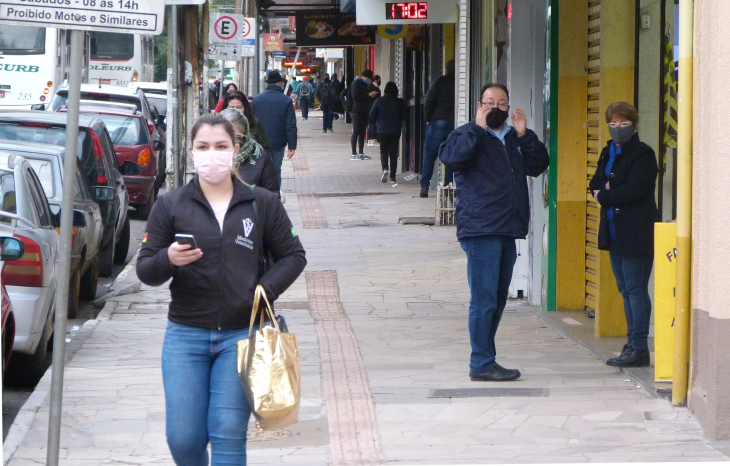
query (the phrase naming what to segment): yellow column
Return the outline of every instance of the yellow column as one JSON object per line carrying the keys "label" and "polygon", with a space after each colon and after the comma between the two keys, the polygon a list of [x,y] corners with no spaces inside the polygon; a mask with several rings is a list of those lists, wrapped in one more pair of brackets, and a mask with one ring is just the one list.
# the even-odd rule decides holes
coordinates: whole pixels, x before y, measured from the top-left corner
{"label": "yellow column", "polygon": [[443,31],[443,64],[455,58],[455,25],[452,23],[444,24]]}
{"label": "yellow column", "polygon": [[367,60],[366,47],[360,46],[353,47],[354,51],[354,72],[355,76],[360,76],[363,70],[367,68]]}
{"label": "yellow column", "polygon": [[693,0],[680,0],[679,23],[679,53],[678,108],[677,197],[677,257],[674,354],[672,398],[673,405],[686,405],[688,383],[689,345],[691,310],[691,260],[692,184],[693,78]]}
{"label": "yellow column", "polygon": [[579,252],[585,248],[586,190],[585,176],[587,141],[586,137],[587,99],[588,86],[586,70],[588,53],[587,33],[588,29],[588,9],[586,0],[562,0],[560,6],[559,16],[558,97],[558,120],[557,133],[558,143],[557,204],[556,296],[556,310],[583,310],[585,301],[585,256]]}
{"label": "yellow column", "polygon": [[[605,109],[614,101],[634,102],[635,20],[635,2],[623,0],[603,0],[600,9],[600,68],[599,129],[599,143],[602,148],[610,138],[604,116]],[[594,284],[596,317],[594,330],[596,336],[622,336],[626,334],[626,324],[622,298],[618,292],[607,251],[596,251],[596,275]],[[593,199],[587,194],[587,200]]]}

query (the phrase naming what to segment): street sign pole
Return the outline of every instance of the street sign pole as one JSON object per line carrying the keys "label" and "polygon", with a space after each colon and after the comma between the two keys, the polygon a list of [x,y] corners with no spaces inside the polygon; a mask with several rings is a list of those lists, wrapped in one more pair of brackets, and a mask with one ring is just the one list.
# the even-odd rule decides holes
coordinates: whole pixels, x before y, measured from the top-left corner
{"label": "street sign pole", "polygon": [[181,162],[185,145],[181,143],[180,139],[181,131],[181,113],[179,107],[180,69],[180,58],[178,54],[179,48],[178,18],[179,6],[172,4],[169,27],[170,39],[172,50],[172,55],[168,60],[172,62],[172,77],[171,81],[172,93],[171,97],[173,122],[172,129],[172,140],[173,146],[172,150],[173,164],[173,178],[174,188],[182,187]]}
{"label": "street sign pole", "polygon": [[59,284],[56,294],[51,391],[47,453],[47,466],[57,466],[59,459],[60,438],[66,330],[69,295],[69,282],[71,255],[73,217],[74,212],[73,205],[75,195],[76,159],[77,148],[81,81],[82,77],[82,61],[84,50],[84,31],[74,30],[71,33],[71,50],[65,151],[63,163],[63,180],[61,216],[58,282]]}

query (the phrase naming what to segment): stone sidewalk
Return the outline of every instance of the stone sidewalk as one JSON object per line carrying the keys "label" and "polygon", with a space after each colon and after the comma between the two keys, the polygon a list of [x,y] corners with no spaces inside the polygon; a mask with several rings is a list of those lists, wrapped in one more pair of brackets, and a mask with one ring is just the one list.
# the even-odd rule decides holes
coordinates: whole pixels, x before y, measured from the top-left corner
{"label": "stone sidewalk", "polygon": [[[308,253],[306,273],[278,300],[277,310],[286,316],[290,331],[297,335],[302,357],[302,404],[299,423],[283,431],[249,433],[249,464],[319,465],[543,463],[564,462],[722,461],[728,458],[705,441],[701,429],[688,410],[673,408],[668,401],[653,398],[619,373],[543,324],[536,309],[521,301],[509,304],[498,335],[499,360],[504,366],[520,368],[523,378],[513,383],[476,383],[468,380],[469,345],[466,324],[468,301],[464,258],[452,227],[400,225],[400,216],[434,216],[435,198],[420,199],[418,181],[381,184],[378,148],[365,148],[371,161],[349,161],[349,125],[335,121],[335,133],[322,134],[317,112],[306,122],[299,120],[300,151],[283,169],[287,209]],[[164,403],[159,362],[169,294],[165,288],[142,289],[110,299],[97,320],[88,322],[71,345],[74,352],[66,371],[62,439],[62,465],[173,465],[164,438]],[[49,372],[22,411],[5,444],[7,465],[23,466],[44,464],[48,411]],[[131,264],[115,285],[115,289],[131,291],[136,280]]]}

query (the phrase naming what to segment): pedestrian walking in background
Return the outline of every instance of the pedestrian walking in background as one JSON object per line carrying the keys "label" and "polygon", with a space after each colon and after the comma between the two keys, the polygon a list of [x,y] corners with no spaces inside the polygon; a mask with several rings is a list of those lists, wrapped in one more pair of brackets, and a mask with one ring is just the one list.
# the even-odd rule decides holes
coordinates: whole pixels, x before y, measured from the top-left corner
{"label": "pedestrian walking in background", "polygon": [[453,131],[440,149],[439,159],[453,171],[458,189],[456,204],[457,237],[467,256],[467,273],[471,296],[469,310],[469,328],[471,345],[470,378],[475,381],[503,381],[516,380],[521,374],[517,369],[505,369],[496,362],[495,335],[506,304],[514,265],[516,260],[516,239],[525,238],[528,232],[530,214],[527,176],[536,177],[546,170],[549,164],[548,152],[535,133],[527,128],[525,113],[518,107],[512,115],[513,127],[505,123],[509,115],[509,92],[504,84],[488,83],[482,89],[475,119]]}
{"label": "pedestrian walking in background", "polygon": [[303,82],[299,86],[297,92],[298,100],[298,104],[302,113],[302,120],[307,120],[310,107],[310,100],[313,98],[314,90],[312,86],[308,81],[308,77],[305,76]]}
{"label": "pedestrian walking in background", "polygon": [[396,178],[399,144],[403,122],[406,120],[407,108],[405,101],[398,97],[398,86],[393,82],[388,82],[385,87],[383,96],[377,99],[372,108],[369,116],[371,124],[376,125],[380,140],[380,151],[382,172],[381,181],[385,184],[389,178],[395,187],[397,183]]}
{"label": "pedestrian walking in background", "polygon": [[267,151],[269,150],[267,138],[260,123],[253,113],[250,102],[246,96],[240,91],[233,91],[227,95],[223,102],[222,109],[223,110],[230,108],[238,110],[243,112],[247,119],[249,124],[251,136]]}
{"label": "pedestrian walking in background", "polygon": [[230,83],[225,86],[224,90],[224,94],[218,101],[215,109],[215,113],[220,113],[220,111],[224,108],[223,105],[225,101],[226,96],[230,93],[238,90],[237,86],[233,83]]}
{"label": "pedestrian walking in background", "polygon": [[[436,79],[427,92],[424,111],[426,126],[424,146],[423,163],[420,184],[421,188],[420,197],[427,198],[440,146],[454,129],[455,95],[455,65],[454,60],[449,60],[446,65],[446,74]],[[447,185],[453,181],[453,172],[445,166],[445,173],[444,185]]]}
{"label": "pedestrian walking in background", "polygon": [[312,91],[309,102],[310,109],[314,109],[315,107],[315,100],[314,91],[317,87],[318,84],[316,79],[313,77],[306,77],[311,87]]}
{"label": "pedestrian walking in background", "polygon": [[[377,128],[372,119],[367,130],[367,146],[379,146],[378,133]],[[374,103],[382,94],[380,89],[381,81],[381,77],[378,75],[374,75],[372,82],[368,86],[368,91],[371,96],[373,91],[377,93],[371,98]]]}
{"label": "pedestrian walking in background", "polygon": [[280,185],[277,179],[272,160],[261,145],[255,140],[250,131],[249,122],[243,111],[230,108],[221,112],[222,116],[230,122],[236,134],[235,141],[240,147],[239,151],[234,160],[234,167],[244,182],[264,188],[278,195],[280,190]]}
{"label": "pedestrian walking in background", "polygon": [[[208,443],[211,444],[211,465],[246,465],[247,429],[251,412],[238,376],[237,359],[237,342],[248,338],[251,313],[256,285],[262,285],[269,299],[274,300],[296,280],[306,265],[305,252],[279,199],[264,188],[253,191],[238,179],[233,168],[233,159],[239,150],[231,124],[219,114],[205,114],[198,119],[192,129],[191,153],[197,174],[186,186],[160,196],[150,214],[136,269],[139,279],[149,286],[159,286],[170,280],[171,300],[162,351],[162,373],[166,410],[166,438],[175,464],[179,466],[205,466],[209,464]],[[260,244],[276,260],[269,271],[259,272]],[[177,234],[192,235],[195,247],[177,242]],[[266,220],[262,225],[255,225],[257,217]],[[259,213],[255,215],[254,200]]]}
{"label": "pedestrian walking in background", "polygon": [[338,99],[333,99],[333,106],[334,120],[340,119],[345,113],[339,98],[340,94],[343,90],[343,86],[341,82],[338,78],[338,74],[333,72],[331,80],[334,92]]}
{"label": "pedestrian walking in background", "polygon": [[366,68],[352,83],[350,87],[350,95],[352,106],[350,111],[352,119],[352,131],[351,140],[352,160],[366,160],[372,158],[364,154],[364,146],[369,116],[373,100],[371,99],[378,93],[375,91],[368,91],[368,86],[373,78],[373,72]]}
{"label": "pedestrian walking in background", "polygon": [[268,71],[266,78],[267,87],[263,92],[255,97],[252,103],[254,114],[263,128],[270,148],[269,155],[272,159],[279,183],[281,185],[281,168],[286,147],[288,146],[287,158],[294,157],[297,145],[297,132],[296,119],[292,99],[283,94],[284,80],[278,70]]}
{"label": "pedestrian walking in background", "polygon": [[320,103],[320,107],[323,113],[323,134],[328,130],[333,132],[333,108],[335,101],[335,96],[337,95],[331,82],[328,74],[325,74],[323,81],[318,86],[315,94]]}
{"label": "pedestrian walking in background", "polygon": [[625,102],[615,102],[608,107],[605,115],[611,139],[600,155],[595,173],[588,186],[601,208],[598,238],[598,249],[609,251],[612,270],[619,290],[623,298],[627,327],[627,341],[619,357],[609,359],[606,364],[619,367],[637,367],[650,365],[650,354],[647,340],[649,332],[651,305],[648,286],[653,266],[654,248],[654,223],[660,221],[654,195],[658,170],[656,157],[652,148],[640,141],[637,131],[639,126],[639,116],[636,108]]}

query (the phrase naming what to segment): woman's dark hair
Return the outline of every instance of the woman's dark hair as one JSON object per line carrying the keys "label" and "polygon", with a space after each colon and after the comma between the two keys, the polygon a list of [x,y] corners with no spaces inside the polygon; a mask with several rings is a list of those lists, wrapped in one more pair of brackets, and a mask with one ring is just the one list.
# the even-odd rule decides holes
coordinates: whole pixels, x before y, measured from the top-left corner
{"label": "woman's dark hair", "polygon": [[607,123],[610,123],[614,117],[622,117],[631,122],[633,127],[639,123],[639,115],[637,109],[632,105],[626,102],[614,102],[606,110],[605,116]]}
{"label": "woman's dark hair", "polygon": [[242,102],[245,116],[251,121],[252,117],[252,113],[249,100],[242,92],[238,91],[233,91],[225,96],[224,101],[222,106],[222,110],[228,108],[230,101],[235,100],[239,100]]}
{"label": "woman's dark hair", "polygon": [[398,96],[398,88],[396,83],[391,81],[389,81],[385,86],[383,93],[386,94],[396,97]]}
{"label": "woman's dark hair", "polygon": [[230,83],[225,86],[224,91],[226,93],[228,92],[231,86],[236,90],[238,90],[238,89],[235,83]]}
{"label": "woman's dark hair", "polygon": [[215,127],[216,126],[222,126],[226,132],[230,137],[232,145],[236,144],[235,132],[231,123],[224,117],[216,113],[209,113],[200,116],[192,127],[191,134],[191,142],[194,141],[200,129],[206,125]]}
{"label": "woman's dark hair", "polygon": [[479,97],[480,102],[482,98],[487,89],[492,88],[499,88],[501,89],[506,93],[508,102],[509,102],[509,93],[508,89],[505,84],[499,83],[486,83],[482,88]]}

